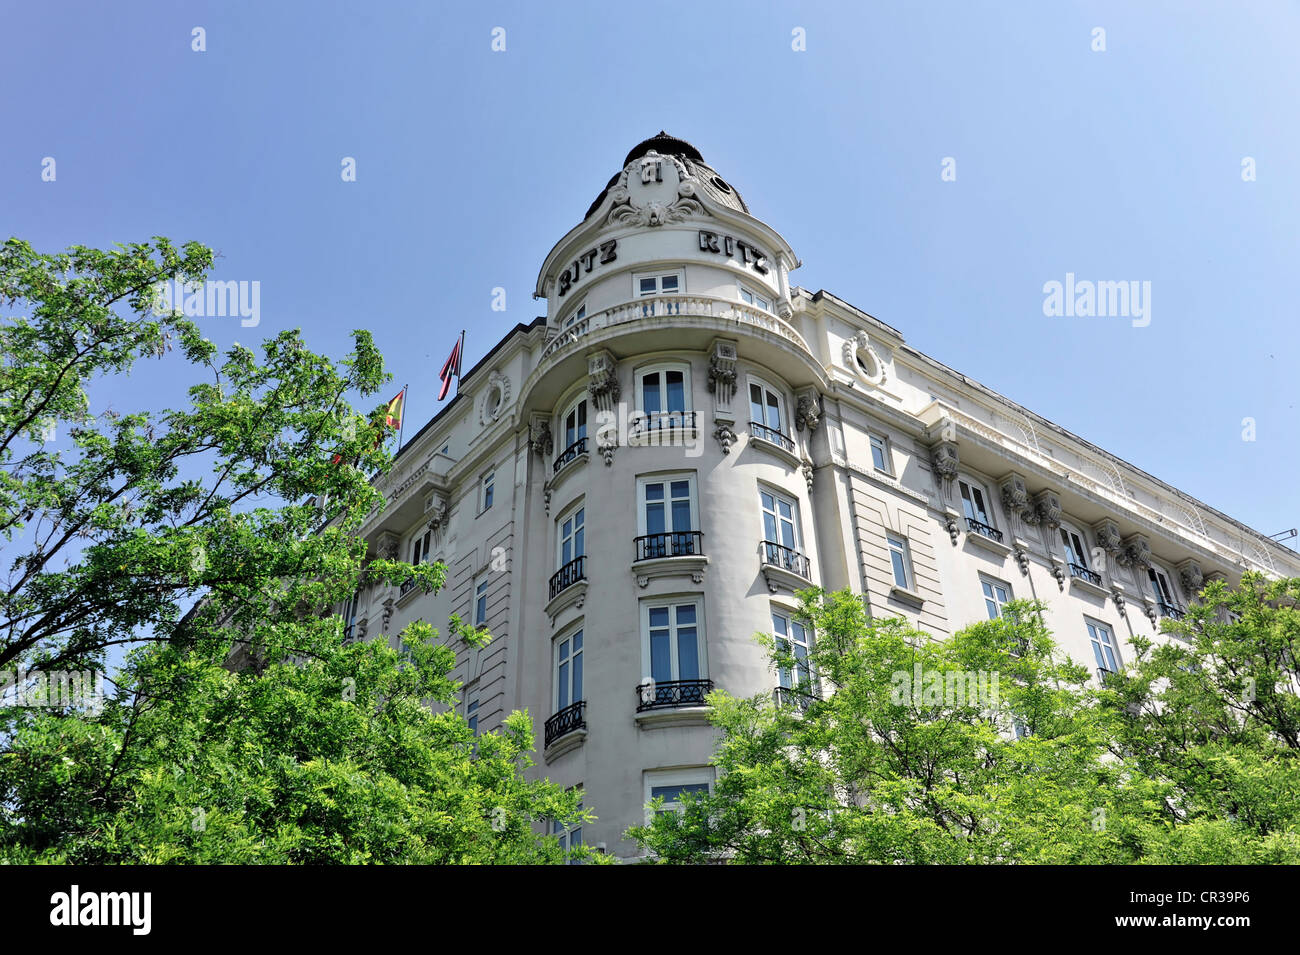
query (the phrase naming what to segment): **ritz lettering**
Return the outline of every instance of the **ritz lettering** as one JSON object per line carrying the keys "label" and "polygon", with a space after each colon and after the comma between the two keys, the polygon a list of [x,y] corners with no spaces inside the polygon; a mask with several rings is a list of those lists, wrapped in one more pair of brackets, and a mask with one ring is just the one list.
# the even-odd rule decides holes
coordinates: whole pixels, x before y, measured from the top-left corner
{"label": "ritz lettering", "polygon": [[599,254],[599,264],[606,264],[616,260],[617,240],[609,240],[577,257],[567,269],[559,275],[558,280],[559,285],[558,296],[564,296],[570,288],[577,284],[582,274],[590,273],[593,269]]}
{"label": "ritz lettering", "polygon": [[753,266],[758,273],[765,274],[769,271],[767,256],[758,249],[742,240],[704,230],[699,230],[699,247],[701,251],[723,254],[728,257],[734,257],[738,251],[742,263]]}

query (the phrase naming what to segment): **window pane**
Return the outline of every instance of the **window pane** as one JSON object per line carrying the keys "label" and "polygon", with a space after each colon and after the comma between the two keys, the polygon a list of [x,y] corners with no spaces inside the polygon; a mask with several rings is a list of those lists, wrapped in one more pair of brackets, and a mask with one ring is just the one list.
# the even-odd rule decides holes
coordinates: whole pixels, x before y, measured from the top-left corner
{"label": "window pane", "polygon": [[669,611],[667,607],[654,607],[649,610],[649,620],[651,628],[667,628],[669,624]]}
{"label": "window pane", "polygon": [[648,413],[658,412],[662,410],[660,392],[659,374],[657,372],[643,376],[643,385],[644,411]]}
{"label": "window pane", "polygon": [[569,692],[569,663],[565,662],[560,665],[558,669],[558,688],[557,709],[562,709],[570,704]]}
{"label": "window pane", "polygon": [[671,484],[671,496],[674,498],[687,498],[689,495],[689,481],[673,481]]}
{"label": "window pane", "polygon": [[779,405],[779,400],[775,394],[767,392],[767,408],[768,414],[766,424],[777,431],[781,431],[781,419]]}
{"label": "window pane", "polygon": [[871,440],[871,446],[873,465],[875,468],[883,471],[887,470],[883,446],[882,442],[878,439],[873,437]]}
{"label": "window pane", "polygon": [[678,290],[678,275],[664,275],[661,280],[662,290],[665,292],[674,292]]}
{"label": "window pane", "polygon": [[653,293],[656,289],[656,280],[653,278],[643,278],[639,280],[639,285],[640,293],[643,294]]}
{"label": "window pane", "polygon": [[750,383],[751,420],[761,423],[763,422],[763,390],[759,385]]}
{"label": "window pane", "polygon": [[672,505],[673,531],[679,531],[692,530],[691,510],[689,500],[675,500]]}
{"label": "window pane", "polygon": [[695,680],[700,679],[698,653],[698,642],[696,629],[693,625],[678,630],[678,648],[679,680]]}
{"label": "window pane", "polygon": [[646,508],[646,534],[663,534],[666,530],[664,504],[660,503],[647,503]]}
{"label": "window pane", "polygon": [[900,551],[891,548],[891,556],[895,581],[897,586],[907,588],[907,578],[905,561],[903,555]]}
{"label": "window pane", "polygon": [[684,388],[684,376],[682,371],[669,371],[665,373],[668,407],[665,409],[671,412],[685,412]]}
{"label": "window pane", "polygon": [[651,667],[651,678],[657,682],[671,681],[672,677],[671,662],[670,639],[667,630],[657,630],[651,632],[650,641]]}
{"label": "window pane", "polygon": [[574,656],[572,664],[573,668],[572,675],[572,695],[573,703],[583,699],[583,655],[579,653]]}

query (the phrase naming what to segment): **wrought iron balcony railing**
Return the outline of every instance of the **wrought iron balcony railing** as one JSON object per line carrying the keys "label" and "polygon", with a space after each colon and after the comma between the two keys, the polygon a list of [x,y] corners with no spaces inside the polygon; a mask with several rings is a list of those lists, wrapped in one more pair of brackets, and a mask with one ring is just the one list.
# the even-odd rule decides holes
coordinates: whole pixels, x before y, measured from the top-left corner
{"label": "wrought iron balcony railing", "polygon": [[696,430],[697,413],[693,411],[663,411],[661,412],[642,412],[632,417],[628,423],[628,441],[631,445],[668,443],[669,439],[684,432],[692,432]]}
{"label": "wrought iron balcony railing", "polygon": [[545,746],[549,747],[553,742],[573,731],[586,728],[585,715],[585,701],[578,701],[559,710],[549,719],[544,723],[544,734]]}
{"label": "wrought iron balcony railing", "polygon": [[635,552],[635,561],[668,557],[702,555],[702,533],[698,531],[675,531],[670,532],[639,536],[634,538]]}
{"label": "wrought iron balcony railing", "polygon": [[348,624],[343,629],[343,641],[345,644],[352,641],[356,632],[355,624]]}
{"label": "wrought iron balcony railing", "polygon": [[968,530],[1000,543],[1003,539],[1003,533],[990,525],[973,518],[967,517]]}
{"label": "wrought iron balcony railing", "polygon": [[1068,566],[1072,577],[1081,579],[1095,585],[1100,586],[1102,581],[1101,575],[1080,564],[1070,563]]}
{"label": "wrought iron balcony railing", "polygon": [[586,579],[585,568],[585,556],[580,556],[565,564],[550,578],[549,589],[549,595],[551,599],[576,582]]}
{"label": "wrought iron balcony railing", "polygon": [[1167,617],[1177,620],[1181,620],[1185,615],[1184,611],[1173,605],[1160,600],[1157,605],[1160,616]]}
{"label": "wrought iron balcony railing", "polygon": [[588,438],[584,436],[571,444],[560,453],[556,458],[553,465],[553,473],[558,473],[565,465],[574,460],[579,456],[587,452],[587,448]]}
{"label": "wrought iron balcony railing", "polygon": [[787,451],[793,453],[796,445],[791,437],[776,429],[756,421],[750,421],[750,427],[752,436],[768,441],[781,447]]}
{"label": "wrought iron balcony railing", "polygon": [[664,681],[641,684],[637,688],[637,712],[688,706],[705,706],[705,696],[714,689],[714,681],[707,679],[694,680]]}
{"label": "wrought iron balcony railing", "polygon": [[793,549],[772,541],[761,541],[763,560],[765,564],[782,568],[806,579],[811,580],[810,562],[807,557]]}

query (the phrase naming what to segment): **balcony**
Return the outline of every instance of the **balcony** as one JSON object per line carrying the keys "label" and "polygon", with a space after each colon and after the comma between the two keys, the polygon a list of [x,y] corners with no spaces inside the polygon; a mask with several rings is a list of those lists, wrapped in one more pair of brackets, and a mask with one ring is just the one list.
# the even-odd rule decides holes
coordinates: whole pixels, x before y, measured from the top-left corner
{"label": "balcony", "polygon": [[702,531],[675,531],[670,532],[639,536],[634,539],[635,555],[634,560],[638,562],[648,560],[676,557],[697,556],[702,555]]}
{"label": "balcony", "polygon": [[[561,709],[544,723],[544,745],[546,750],[551,750],[554,744],[562,738],[577,731],[586,729],[585,714],[585,701],[578,701]],[[548,755],[558,755],[553,752]]]}
{"label": "balcony", "polygon": [[795,444],[792,438],[778,430],[756,421],[750,421],[751,436],[774,444],[791,454],[795,453]]}
{"label": "balcony", "polygon": [[791,548],[775,542],[763,540],[759,545],[763,573],[767,581],[770,592],[776,593],[779,587],[783,587],[793,592],[811,585],[811,562],[806,556]]}
{"label": "balcony", "polygon": [[553,474],[557,474],[567,465],[584,455],[588,453],[588,438],[584,436],[571,444],[557,456],[553,464]]}
{"label": "balcony", "polygon": [[664,681],[659,682],[653,681],[639,685],[636,689],[638,703],[637,713],[659,710],[707,706],[705,696],[714,689],[714,681],[707,679]]}
{"label": "balcony", "polygon": [[1157,602],[1157,608],[1160,616],[1176,620],[1182,620],[1185,615],[1184,611],[1177,607],[1162,600]]}
{"label": "balcony", "polygon": [[586,580],[585,567],[585,556],[579,556],[563,565],[550,579],[549,586],[549,597],[552,601],[563,592],[579,582]]}
{"label": "balcony", "polygon": [[997,543],[1003,543],[1003,533],[990,525],[968,516],[967,521],[968,531],[982,536]]}
{"label": "balcony", "polygon": [[1101,575],[1079,564],[1069,562],[1068,567],[1070,576],[1086,582],[1096,586],[1101,586],[1102,582]]}
{"label": "balcony", "polygon": [[680,410],[674,411],[639,413],[629,419],[627,442],[628,447],[661,446],[671,446],[677,444],[682,438],[697,435],[697,412]]}

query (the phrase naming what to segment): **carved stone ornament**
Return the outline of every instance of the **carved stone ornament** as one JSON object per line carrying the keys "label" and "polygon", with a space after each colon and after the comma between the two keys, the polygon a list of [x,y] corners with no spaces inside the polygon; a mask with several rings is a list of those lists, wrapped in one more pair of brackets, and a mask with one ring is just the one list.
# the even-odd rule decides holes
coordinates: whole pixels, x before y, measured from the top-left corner
{"label": "carved stone ornament", "polygon": [[1112,591],[1112,595],[1116,608],[1117,612],[1121,618],[1127,619],[1126,614],[1126,604],[1124,594],[1120,589],[1117,588]]}
{"label": "carved stone ornament", "polygon": [[713,436],[719,442],[723,455],[729,454],[732,446],[737,440],[736,432],[729,426],[724,424],[717,427],[713,432]]}
{"label": "carved stone ornament", "polygon": [[718,340],[714,345],[709,360],[707,389],[717,397],[719,404],[724,405],[730,402],[736,392],[737,373],[735,368],[737,355],[735,344]]}
{"label": "carved stone ornament", "polygon": [[549,516],[553,490],[548,482],[543,487],[543,496],[545,513]]}
{"label": "carved stone ornament", "polygon": [[377,551],[380,558],[387,560],[397,560],[399,556],[400,538],[397,534],[391,531],[383,531],[377,541]]}
{"label": "carved stone ornament", "polygon": [[426,515],[428,519],[428,527],[436,539],[446,527],[449,511],[449,502],[447,497],[440,493],[434,493],[426,500]]}
{"label": "carved stone ornament", "polygon": [[821,410],[819,396],[815,391],[801,393],[798,397],[795,417],[796,429],[802,432],[806,427],[809,432],[815,431],[820,424]]}
{"label": "carved stone ornament", "polygon": [[855,335],[845,340],[842,347],[844,365],[862,380],[875,385],[884,385],[887,379],[887,372],[884,363],[873,346],[870,337],[866,331],[858,331]]}
{"label": "carved stone ornament", "polygon": [[[610,192],[612,205],[606,219],[607,224],[652,227],[708,216],[706,209],[696,196],[697,186],[679,159],[672,156],[663,156],[652,150],[628,164],[618,179],[618,183]],[[676,180],[676,189],[672,189],[672,182]]]}
{"label": "carved stone ornament", "polygon": [[383,601],[382,624],[381,632],[387,635],[394,610],[395,602],[391,596]]}
{"label": "carved stone ornament", "polygon": [[597,412],[596,444],[606,466],[612,465],[619,440],[618,428],[605,423],[615,420],[615,408],[621,394],[621,388],[618,377],[616,359],[607,351],[600,351],[588,357],[588,390]]}
{"label": "carved stone ornament", "polygon": [[1035,516],[1032,509],[1027,485],[1023,477],[1017,473],[1011,472],[999,482],[1001,499],[1005,513],[1011,517],[1018,518],[1027,523],[1033,523]]}
{"label": "carved stone ornament", "polygon": [[933,472],[937,485],[944,501],[950,501],[952,484],[959,471],[960,463],[958,448],[955,442],[945,441],[932,446],[930,458]]}
{"label": "carved stone ornament", "polygon": [[547,457],[553,453],[553,441],[549,418],[537,418],[530,427],[529,445],[532,452],[540,456]]}
{"label": "carved stone ornament", "polygon": [[1130,567],[1136,570],[1145,570],[1151,567],[1151,549],[1148,539],[1140,534],[1133,534],[1122,541],[1122,551],[1116,558],[1118,563],[1122,566]]}
{"label": "carved stone ornament", "polygon": [[806,455],[801,462],[800,469],[804,476],[808,490],[811,492],[814,482],[814,469],[813,462]]}
{"label": "carved stone ornament", "polygon": [[1198,596],[1205,583],[1205,577],[1198,562],[1193,559],[1189,559],[1178,565],[1179,578],[1185,593],[1190,601]]}
{"label": "carved stone ornament", "polygon": [[1066,577],[1064,565],[1060,560],[1053,560],[1052,565],[1052,573],[1058,583],[1059,588],[1064,591],[1066,584]]}
{"label": "carved stone ornament", "polygon": [[1113,559],[1117,559],[1122,551],[1122,541],[1118,526],[1114,520],[1107,518],[1094,523],[1093,528],[1098,546]]}
{"label": "carved stone ornament", "polygon": [[956,513],[949,511],[945,511],[943,517],[945,529],[949,535],[953,546],[958,544],[960,529]]}
{"label": "carved stone ornament", "polygon": [[487,385],[479,401],[479,415],[480,423],[485,426],[498,420],[508,405],[511,391],[511,379],[494,369],[490,372]]}
{"label": "carved stone ornament", "polygon": [[1017,548],[1014,552],[1014,557],[1023,576],[1029,576],[1030,560],[1028,552],[1022,548]]}
{"label": "carved stone ornament", "polygon": [[1060,526],[1062,515],[1062,508],[1059,498],[1054,491],[1048,489],[1040,492],[1034,496],[1034,511],[1040,524],[1050,529],[1055,529]]}

